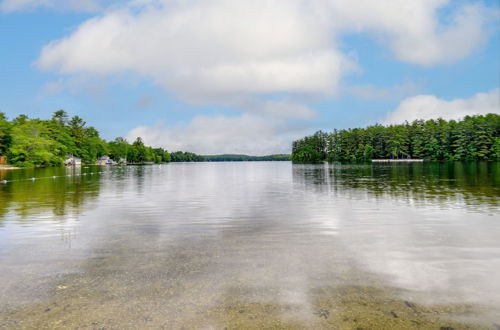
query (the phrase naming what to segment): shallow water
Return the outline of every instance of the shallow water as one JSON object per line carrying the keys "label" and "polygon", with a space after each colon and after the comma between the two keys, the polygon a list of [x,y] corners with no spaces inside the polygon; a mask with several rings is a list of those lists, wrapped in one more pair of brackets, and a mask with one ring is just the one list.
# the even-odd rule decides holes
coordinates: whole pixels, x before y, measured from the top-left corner
{"label": "shallow water", "polygon": [[418,328],[423,329],[500,328],[500,163],[436,163],[353,165],[293,165],[287,162],[244,162],[240,163],[177,163],[159,166],[67,169],[61,168],[21,170],[0,172],[0,180],[10,180],[0,187],[0,327],[10,329],[70,328],[85,329],[347,329]]}

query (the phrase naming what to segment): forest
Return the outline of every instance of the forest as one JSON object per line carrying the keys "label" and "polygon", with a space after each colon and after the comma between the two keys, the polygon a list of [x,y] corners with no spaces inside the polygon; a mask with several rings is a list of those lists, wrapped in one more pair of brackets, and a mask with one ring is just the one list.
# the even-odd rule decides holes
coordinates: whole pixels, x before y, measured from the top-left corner
{"label": "forest", "polygon": [[312,135],[293,142],[291,161],[298,163],[315,163],[324,161],[357,162],[365,162],[374,159],[400,159],[411,158],[438,161],[500,160],[500,115],[494,114],[467,116],[461,120],[416,120],[410,123],[406,122],[400,125],[376,125],[363,128],[336,130],[330,133],[319,131]]}
{"label": "forest", "polygon": [[98,131],[93,127],[87,126],[85,121],[78,116],[70,118],[64,110],[59,110],[54,113],[51,119],[45,120],[34,118],[29,118],[25,115],[21,115],[9,122],[4,113],[0,113],[0,156],[5,156],[9,164],[20,167],[41,166],[61,166],[68,155],[72,155],[81,159],[84,164],[95,164],[97,159],[105,154],[115,161],[125,160],[129,163],[138,163],[153,162],[158,163],[171,161],[171,157],[167,150],[160,148],[153,148],[145,145],[140,137],[130,144],[126,139],[119,137],[112,141],[108,142],[101,138]]}
{"label": "forest", "polygon": [[196,153],[188,152],[177,151],[170,154],[172,163],[173,162],[202,162],[206,160],[203,156],[195,154]]}

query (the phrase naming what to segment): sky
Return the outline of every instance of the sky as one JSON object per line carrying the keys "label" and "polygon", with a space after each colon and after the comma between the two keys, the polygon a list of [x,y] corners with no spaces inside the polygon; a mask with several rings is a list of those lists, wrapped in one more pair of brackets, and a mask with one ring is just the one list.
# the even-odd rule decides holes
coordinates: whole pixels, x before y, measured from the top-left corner
{"label": "sky", "polygon": [[457,119],[473,114],[500,113],[500,9],[497,0],[123,0],[0,0],[0,110],[10,118],[25,114],[31,117],[49,118],[58,108],[82,117],[108,140],[121,136],[131,141],[140,135],[146,144],[172,151],[181,150],[204,154],[240,153],[254,155],[290,152],[292,141],[319,130],[329,131],[378,124],[396,124],[417,119]]}

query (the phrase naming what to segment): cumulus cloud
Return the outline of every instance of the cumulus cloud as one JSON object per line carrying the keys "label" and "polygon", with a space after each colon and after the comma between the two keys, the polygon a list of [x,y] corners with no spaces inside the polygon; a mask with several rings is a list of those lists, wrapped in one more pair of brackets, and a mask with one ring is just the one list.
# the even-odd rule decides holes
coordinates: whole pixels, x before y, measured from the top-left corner
{"label": "cumulus cloud", "polygon": [[105,1],[101,0],[3,0],[0,4],[0,11],[9,13],[18,11],[27,10],[32,10],[38,8],[48,8],[60,10],[71,10],[87,12],[94,12],[98,11],[102,9],[101,3]]}
{"label": "cumulus cloud", "polygon": [[492,16],[492,12],[486,9],[481,3],[477,2],[463,5],[455,10],[453,15],[445,23],[437,14],[438,10],[445,8],[451,2],[447,0],[423,0],[419,1],[387,0],[382,1],[362,0],[355,1],[343,0],[329,0],[335,17],[334,25],[341,31],[356,31],[370,33],[389,48],[397,59],[425,66],[456,61],[466,56],[476,49],[485,40],[485,25]]}
{"label": "cumulus cloud", "polygon": [[321,24],[314,24],[314,10],[304,11],[297,1],[239,1],[209,0],[205,1],[176,1],[172,2],[150,1],[146,5],[118,10],[85,22],[69,37],[52,43],[44,47],[38,62],[39,68],[67,73],[89,72],[99,74],[108,74],[126,71],[132,71],[149,78],[175,92],[184,99],[200,102],[212,101],[216,103],[239,95],[285,93],[330,94],[336,88],[343,68],[348,67],[346,58],[331,46],[332,41]]}
{"label": "cumulus cloud", "polygon": [[200,154],[210,154],[235,153],[253,155],[260,155],[290,152],[290,141],[301,137],[307,133],[303,127],[294,127],[286,124],[282,121],[254,114],[243,114],[235,117],[221,116],[198,116],[194,118],[190,122],[169,127],[160,125],[152,126],[140,126],[130,131],[127,137],[129,141],[135,140],[138,136],[142,137],[146,144],[165,148],[171,151],[181,150],[194,152]]}
{"label": "cumulus cloud", "polygon": [[110,74],[125,72],[137,73],[163,86],[185,100],[202,103],[209,101],[217,105],[229,99],[285,93],[301,95],[331,95],[337,90],[341,77],[355,66],[352,60],[340,51],[335,42],[344,33],[358,32],[371,34],[384,42],[397,59],[423,65],[429,65],[461,59],[478,47],[484,39],[484,27],[487,20],[486,9],[479,4],[463,6],[457,9],[449,22],[441,22],[436,11],[448,4],[447,0],[404,1],[386,0],[382,1],[362,0],[278,0],[274,1],[254,0],[136,0],[83,23],[70,36],[52,42],[44,47],[37,63],[39,68],[67,74],[83,73]]}
{"label": "cumulus cloud", "polygon": [[496,88],[489,92],[485,93],[479,93],[468,99],[457,99],[449,101],[440,99],[432,95],[420,95],[408,98],[402,101],[396,110],[388,115],[384,121],[387,124],[399,124],[405,121],[412,121],[418,119],[424,119],[424,120],[441,118],[446,119],[460,119],[468,115],[482,115],[490,113],[500,114],[500,89]]}

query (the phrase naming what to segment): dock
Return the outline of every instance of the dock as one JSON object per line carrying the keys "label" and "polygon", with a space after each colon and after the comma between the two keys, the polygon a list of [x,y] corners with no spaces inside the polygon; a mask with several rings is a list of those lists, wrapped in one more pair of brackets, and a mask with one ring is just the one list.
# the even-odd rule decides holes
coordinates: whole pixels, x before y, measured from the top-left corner
{"label": "dock", "polygon": [[422,162],[425,160],[421,159],[372,159],[372,162]]}

